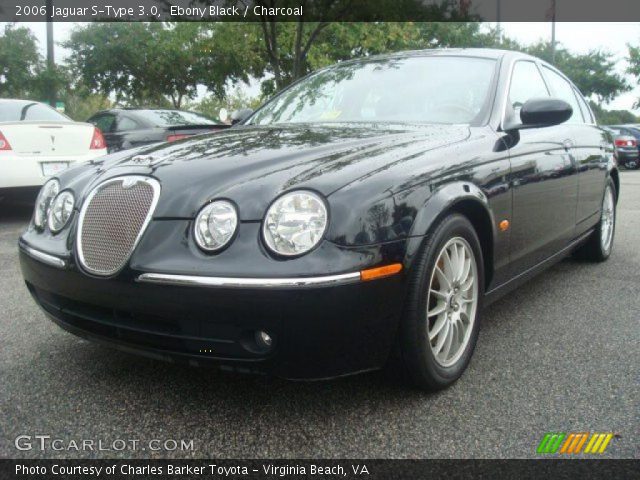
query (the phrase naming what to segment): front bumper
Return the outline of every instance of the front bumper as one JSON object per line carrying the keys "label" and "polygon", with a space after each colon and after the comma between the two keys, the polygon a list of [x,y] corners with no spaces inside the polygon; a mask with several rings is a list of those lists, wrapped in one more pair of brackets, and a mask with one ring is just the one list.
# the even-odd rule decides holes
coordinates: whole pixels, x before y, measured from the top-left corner
{"label": "front bumper", "polygon": [[[116,278],[104,279],[87,276],[76,267],[73,258],[62,259],[21,244],[20,261],[25,281],[36,302],[59,325],[77,335],[113,345],[125,350],[165,360],[200,365],[215,364],[243,371],[270,373],[291,379],[320,379],[378,368],[384,365],[394,341],[402,306],[405,276],[399,275],[363,283],[353,274],[331,275],[301,279],[233,279],[218,277],[208,284],[201,276],[149,275],[129,269]],[[255,343],[255,331],[266,331],[273,339],[272,349],[266,351]]]}

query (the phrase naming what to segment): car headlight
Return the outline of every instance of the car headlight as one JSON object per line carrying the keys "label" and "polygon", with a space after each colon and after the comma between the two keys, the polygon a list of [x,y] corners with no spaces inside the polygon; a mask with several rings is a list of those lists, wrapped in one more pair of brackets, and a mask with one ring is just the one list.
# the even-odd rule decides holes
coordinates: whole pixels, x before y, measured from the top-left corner
{"label": "car headlight", "polygon": [[328,214],[324,200],[318,195],[309,191],[297,191],[283,195],[274,202],[267,212],[263,225],[263,234],[264,240],[269,249],[278,254],[286,256],[295,256],[307,252],[317,245],[323,236],[327,225]]}
{"label": "car headlight", "polygon": [[217,200],[203,207],[197,215],[194,227],[195,239],[199,247],[207,251],[217,251],[227,245],[234,235],[238,224],[238,215],[235,207],[231,202],[224,200]]}
{"label": "car headlight", "polygon": [[43,228],[47,218],[50,206],[52,201],[58,194],[60,187],[58,180],[52,179],[45,183],[41,189],[37,197],[36,202],[34,216],[34,223],[38,228]]}
{"label": "car headlight", "polygon": [[50,206],[47,220],[49,228],[53,233],[56,233],[63,229],[68,222],[73,211],[74,203],[74,195],[69,191],[64,191],[57,195]]}

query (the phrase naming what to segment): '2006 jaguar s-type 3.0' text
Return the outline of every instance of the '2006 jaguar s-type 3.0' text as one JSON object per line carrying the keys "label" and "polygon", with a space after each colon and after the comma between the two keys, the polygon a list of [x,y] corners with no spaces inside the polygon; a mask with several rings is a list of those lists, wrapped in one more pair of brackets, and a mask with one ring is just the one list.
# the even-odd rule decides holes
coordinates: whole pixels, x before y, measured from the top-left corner
{"label": "'2006 jaguar s-type 3.0' text", "polygon": [[571,81],[555,68],[535,58],[514,52],[469,49],[407,52],[346,62],[315,72],[287,88],[227,131],[110,155],[63,172],[42,187],[30,226],[20,239],[22,273],[35,300],[56,323],[77,335],[155,357],[199,365],[214,363],[242,371],[267,372],[289,378],[320,379],[379,368],[390,360],[420,387],[441,389],[456,380],[468,365],[477,340],[482,307],[571,252],[593,261],[604,261],[611,253],[620,185],[609,134],[599,128],[587,103]]}

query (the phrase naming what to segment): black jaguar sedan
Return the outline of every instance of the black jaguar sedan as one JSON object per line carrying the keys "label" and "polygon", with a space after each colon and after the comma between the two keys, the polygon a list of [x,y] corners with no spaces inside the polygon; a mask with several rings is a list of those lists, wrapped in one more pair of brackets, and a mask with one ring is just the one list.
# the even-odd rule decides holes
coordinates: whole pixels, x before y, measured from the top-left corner
{"label": "black jaguar sedan", "polygon": [[236,371],[265,372],[293,379],[320,379],[380,368],[393,358],[393,366],[423,389],[440,389],[457,380],[468,365],[477,341],[483,307],[571,252],[593,262],[606,260],[611,254],[620,186],[610,135],[596,125],[591,110],[575,86],[561,72],[536,58],[513,52],[471,49],[407,52],[346,62],[313,73],[286,89],[228,131],[110,155],[64,172],[41,188],[32,222],[19,241],[22,272],[33,298],[56,323],[72,333],[128,351],[192,365],[216,364]]}

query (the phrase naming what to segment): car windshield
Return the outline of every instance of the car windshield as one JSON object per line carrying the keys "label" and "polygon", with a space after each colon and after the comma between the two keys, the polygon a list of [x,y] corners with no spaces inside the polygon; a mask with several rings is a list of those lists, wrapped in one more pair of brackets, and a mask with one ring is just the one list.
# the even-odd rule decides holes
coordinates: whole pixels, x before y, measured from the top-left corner
{"label": "car windshield", "polygon": [[49,106],[35,102],[9,101],[0,101],[0,122],[38,121],[70,122],[70,119]]}
{"label": "car windshield", "polygon": [[217,122],[203,115],[192,112],[173,110],[141,110],[136,112],[136,114],[155,125],[155,126],[164,127],[188,125],[216,125]]}
{"label": "car windshield", "polygon": [[423,56],[407,58],[391,58],[344,64],[321,71],[306,78],[285,91],[258,111],[247,123],[262,125],[288,123],[366,122],[467,124],[473,122],[483,111],[488,101],[490,87],[495,70],[495,60],[483,58],[455,56]]}

